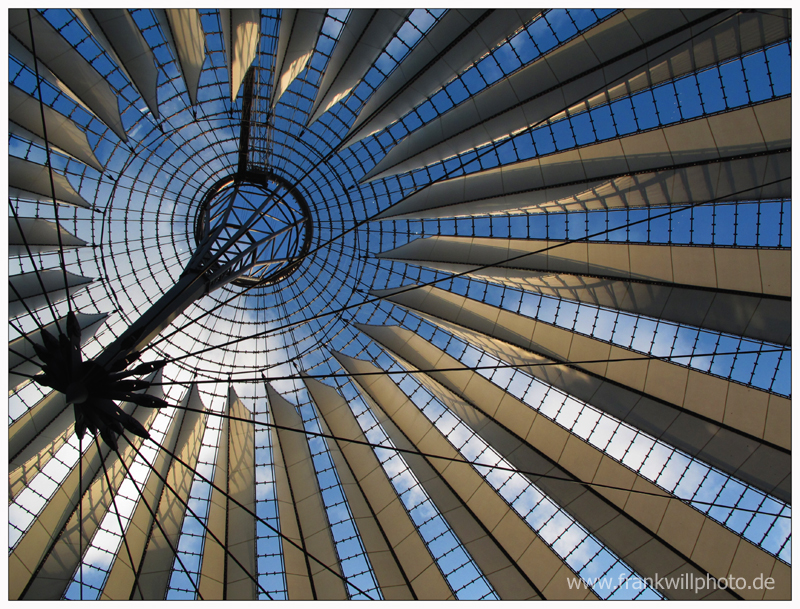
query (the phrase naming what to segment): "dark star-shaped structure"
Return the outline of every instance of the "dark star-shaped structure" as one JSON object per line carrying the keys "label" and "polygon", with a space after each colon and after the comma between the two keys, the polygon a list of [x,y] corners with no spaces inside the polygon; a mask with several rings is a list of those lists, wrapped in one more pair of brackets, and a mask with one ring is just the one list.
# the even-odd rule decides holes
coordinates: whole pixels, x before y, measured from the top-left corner
{"label": "dark star-shaped structure", "polygon": [[57,390],[65,395],[67,404],[72,404],[74,409],[76,434],[82,439],[87,429],[95,436],[99,435],[112,448],[117,449],[117,436],[125,430],[143,438],[149,438],[149,434],[139,421],[122,409],[117,402],[130,402],[147,408],[160,408],[170,406],[165,400],[140,392],[150,387],[150,381],[128,378],[147,375],[163,367],[166,362],[162,360],[140,364],[131,370],[126,369],[141,356],[137,351],[104,366],[98,364],[96,360],[83,360],[81,352],[81,329],[74,313],[70,312],[67,317],[67,333],[60,332],[58,339],[43,328],[41,332],[43,345],[32,343],[37,355],[42,360],[42,373],[33,378],[39,384]]}

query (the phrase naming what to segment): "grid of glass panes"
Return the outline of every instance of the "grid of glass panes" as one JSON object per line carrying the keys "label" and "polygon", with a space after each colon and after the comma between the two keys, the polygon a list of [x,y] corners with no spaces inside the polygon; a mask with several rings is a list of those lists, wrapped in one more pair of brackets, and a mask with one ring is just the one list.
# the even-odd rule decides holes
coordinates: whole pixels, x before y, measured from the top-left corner
{"label": "grid of glass panes", "polygon": [[470,344],[442,329],[408,315],[401,314],[403,326],[418,334],[468,367],[481,367],[477,372],[530,407],[668,492],[672,493],[751,542],[788,563],[791,559],[790,506],[717,469],[674,448],[582,401],[518,369],[504,366],[506,361],[474,344]]}
{"label": "grid of glass panes", "polygon": [[[625,563],[611,552],[571,516],[543,493],[522,474],[474,465],[475,469],[550,548],[601,598],[619,599],[624,598],[659,599],[663,596],[652,588]],[[506,460],[419,382],[413,375],[392,374],[392,381],[396,384],[467,461],[512,469],[512,465]],[[394,373],[401,372],[405,369],[395,362],[386,371]],[[616,582],[616,587],[605,588],[604,580]]]}
{"label": "grid of glass panes", "polygon": [[[496,594],[466,549],[452,530],[413,473],[400,453],[391,450],[375,449],[375,454],[419,534],[458,600],[498,599]],[[394,445],[362,398],[360,392],[350,380],[339,382],[339,390],[347,401],[368,441],[382,446],[393,447]]]}

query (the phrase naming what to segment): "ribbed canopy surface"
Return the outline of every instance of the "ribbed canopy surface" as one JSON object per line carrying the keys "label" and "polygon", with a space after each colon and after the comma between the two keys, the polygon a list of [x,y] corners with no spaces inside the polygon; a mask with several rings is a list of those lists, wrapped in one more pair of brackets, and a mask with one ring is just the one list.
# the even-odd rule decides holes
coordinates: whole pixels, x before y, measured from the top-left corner
{"label": "ribbed canopy surface", "polygon": [[[157,9],[9,10],[9,599],[325,599],[789,599],[791,584],[791,10],[699,9]],[[97,357],[190,272],[197,273],[200,297],[162,316],[164,328],[142,351],[142,361],[167,360],[145,392],[170,404],[159,410],[124,401],[119,408],[150,430],[149,440],[125,434],[116,450],[90,432],[79,440],[69,399],[36,381],[47,331],[58,338],[71,311],[78,315],[84,360]],[[216,255],[211,269],[198,266],[196,252]]]}

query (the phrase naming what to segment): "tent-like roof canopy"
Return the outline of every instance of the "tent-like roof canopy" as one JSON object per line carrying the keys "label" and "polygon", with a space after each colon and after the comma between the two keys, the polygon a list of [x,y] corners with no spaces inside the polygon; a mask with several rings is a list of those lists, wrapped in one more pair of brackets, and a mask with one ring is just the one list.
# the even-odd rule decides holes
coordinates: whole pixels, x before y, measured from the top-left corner
{"label": "tent-like roof canopy", "polygon": [[[378,599],[791,598],[791,10],[699,9],[153,9],[9,10],[9,599]],[[119,372],[136,360],[152,363],[125,380]]]}

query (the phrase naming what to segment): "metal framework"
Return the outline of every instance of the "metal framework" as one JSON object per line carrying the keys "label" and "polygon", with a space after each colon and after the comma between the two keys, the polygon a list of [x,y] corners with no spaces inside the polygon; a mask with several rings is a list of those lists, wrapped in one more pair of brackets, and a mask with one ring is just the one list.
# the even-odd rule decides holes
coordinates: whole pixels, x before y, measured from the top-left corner
{"label": "metal framework", "polygon": [[9,13],[9,599],[325,599],[789,599],[791,589],[791,10],[412,9],[11,9]]}

